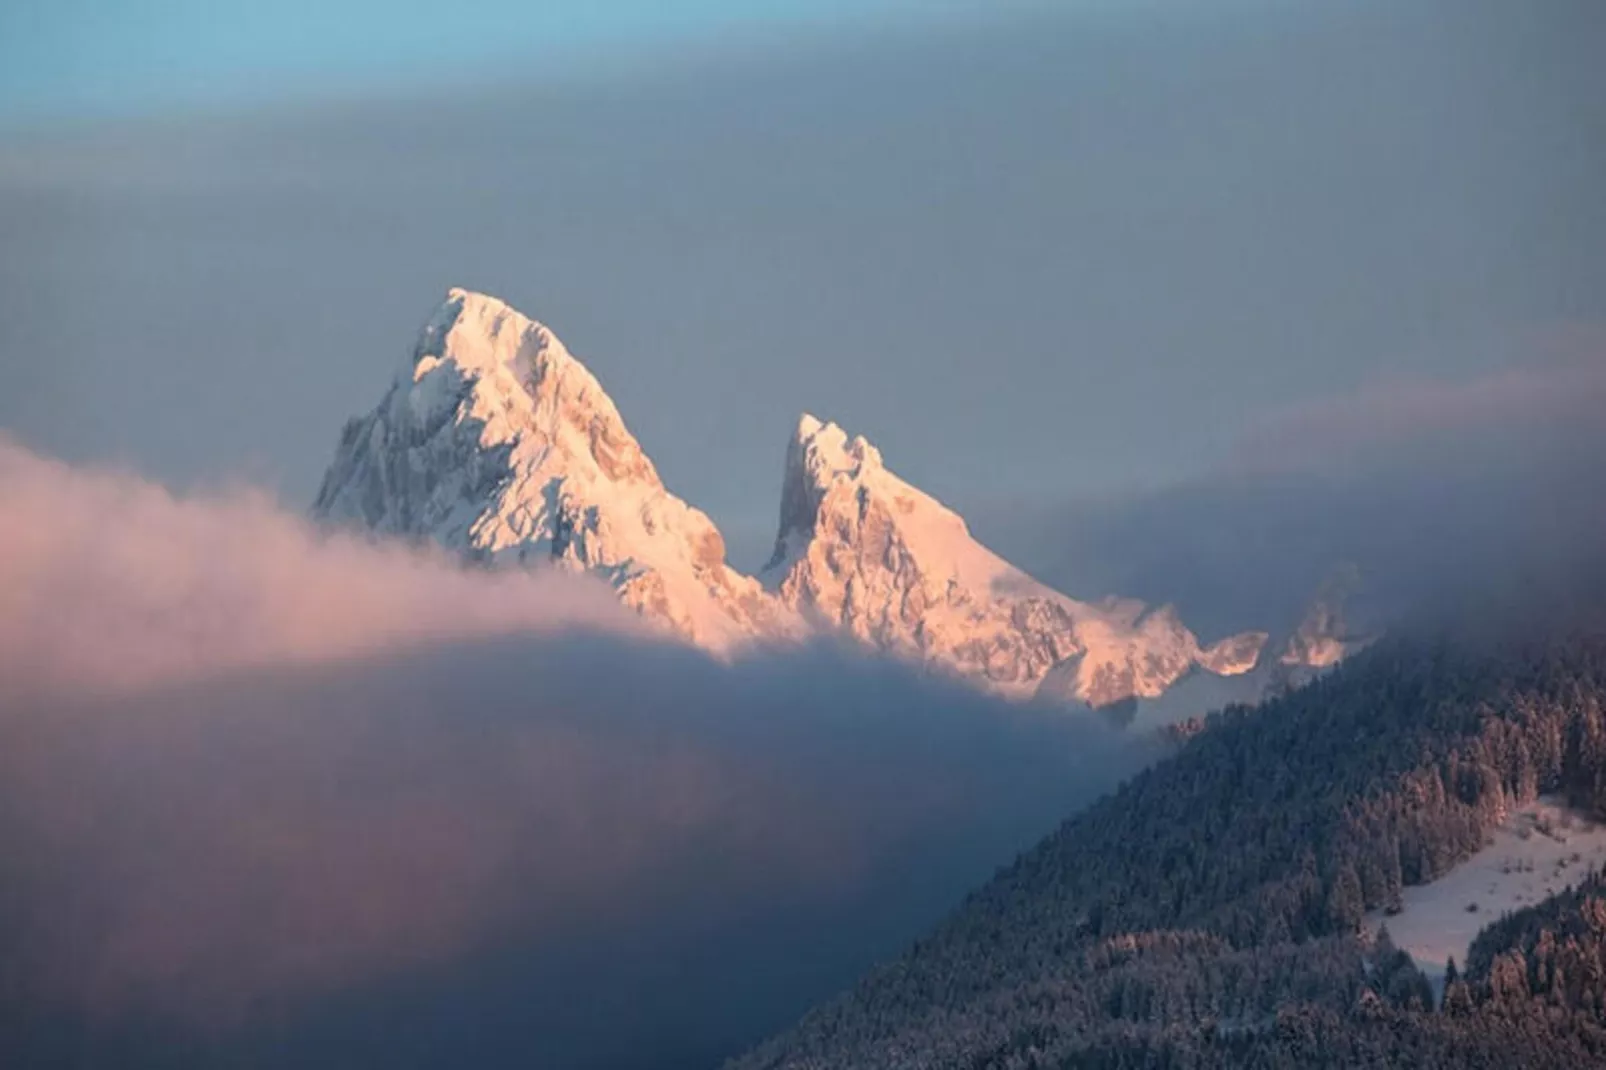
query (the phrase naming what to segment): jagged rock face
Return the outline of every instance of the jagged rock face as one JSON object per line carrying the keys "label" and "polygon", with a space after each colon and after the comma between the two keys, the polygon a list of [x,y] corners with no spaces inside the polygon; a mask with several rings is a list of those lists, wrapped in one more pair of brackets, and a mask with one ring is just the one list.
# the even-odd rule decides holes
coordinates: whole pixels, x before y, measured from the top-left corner
{"label": "jagged rock face", "polygon": [[875,447],[811,416],[802,418],[788,451],[776,552],[759,581],[728,568],[721,534],[706,515],[670,493],[600,385],[549,330],[494,298],[454,289],[429,321],[377,408],[347,425],[314,507],[315,517],[388,535],[433,541],[468,560],[498,567],[546,562],[596,575],[611,583],[624,602],[701,646],[723,652],[745,642],[799,639],[818,629],[847,634],[867,646],[978,682],[1007,695],[1103,705],[1158,695],[1196,668],[1231,676],[1255,667],[1265,635],[1248,632],[1203,649],[1169,606],[1152,610],[1133,600],[1080,603],[1036,582],[973,540],[960,516],[889,472]]}
{"label": "jagged rock face", "polygon": [[839,427],[804,415],[789,445],[777,545],[761,577],[783,604],[810,618],[835,626],[880,649],[915,658],[940,669],[982,680],[1005,694],[1109,704],[1129,697],[1157,695],[1196,666],[1224,673],[1244,672],[1254,665],[1266,636],[1256,633],[1237,637],[1204,651],[1168,606],[1151,612],[1131,599],[1092,604],[1077,602],[1036,582],[974,541],[961,517],[887,470],[878,451],[860,436],[850,439]]}
{"label": "jagged rock face", "polygon": [[1075,663],[1060,667],[1039,685],[1039,697],[1066,699],[1075,698],[1095,706],[1105,706],[1130,698],[1156,698],[1196,669],[1222,676],[1237,676],[1253,670],[1268,636],[1262,632],[1245,632],[1202,648],[1194,634],[1184,626],[1171,605],[1151,609],[1125,599],[1115,602],[1085,607],[1079,619],[1081,637],[1090,652]]}
{"label": "jagged rock face", "polygon": [[992,583],[1009,579],[1012,568],[972,541],[961,517],[886,471],[878,451],[861,437],[849,441],[841,429],[805,415],[789,446],[776,551],[761,577],[783,602],[808,618],[841,629],[875,648],[943,666],[1010,692],[1029,688],[1054,663],[1081,652],[1070,615],[1053,598],[1025,595],[1004,601],[993,597]]}
{"label": "jagged rock face", "polygon": [[1267,632],[1249,631],[1225,638],[1200,650],[1197,660],[1201,667],[1214,674],[1224,676],[1242,675],[1253,670],[1258,663],[1262,652],[1269,637]]}
{"label": "jagged rock face", "polygon": [[499,565],[545,560],[600,575],[614,585],[625,602],[699,643],[721,648],[751,636],[788,631],[788,617],[756,583],[726,566],[723,538],[707,516],[670,493],[598,382],[549,330],[493,298],[454,289],[421,332],[417,346],[374,411],[348,423],[314,506],[315,517],[384,534],[431,540],[469,559]]}
{"label": "jagged rock face", "polygon": [[1322,585],[1299,624],[1288,640],[1278,662],[1285,666],[1320,670],[1331,667],[1369,643],[1369,638],[1351,634],[1346,618],[1346,609],[1349,598],[1359,583],[1359,575],[1352,565],[1335,570]]}
{"label": "jagged rock face", "polygon": [[1374,642],[1377,636],[1358,634],[1351,629],[1347,617],[1348,602],[1360,583],[1359,572],[1352,566],[1344,566],[1337,569],[1324,581],[1297,627],[1289,637],[1271,672],[1270,692],[1288,691],[1307,682]]}
{"label": "jagged rock face", "polygon": [[1326,604],[1317,602],[1290,638],[1279,660],[1284,665],[1321,669],[1333,666],[1347,655],[1347,643],[1343,636],[1342,617]]}

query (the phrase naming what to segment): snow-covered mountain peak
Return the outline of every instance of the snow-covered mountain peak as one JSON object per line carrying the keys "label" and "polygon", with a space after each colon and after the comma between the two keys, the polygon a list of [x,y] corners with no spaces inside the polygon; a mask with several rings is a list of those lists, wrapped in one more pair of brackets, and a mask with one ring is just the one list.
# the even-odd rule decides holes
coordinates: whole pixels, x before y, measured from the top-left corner
{"label": "snow-covered mountain peak", "polygon": [[1031,695],[1051,670],[1059,670],[1054,696],[1102,704],[1133,696],[1158,694],[1196,666],[1217,672],[1241,672],[1253,665],[1264,636],[1244,636],[1204,651],[1169,606],[1150,611],[1143,603],[1123,598],[1095,606],[1073,600],[1032,579],[975,540],[960,514],[901,479],[884,465],[881,454],[861,436],[851,437],[837,425],[804,415],[788,446],[777,547],[761,578],[788,608],[848,632],[867,643],[985,683],[1004,694]]}
{"label": "snow-covered mountain peak", "polygon": [[1246,633],[1204,649],[1169,606],[1153,609],[1129,598],[1082,603],[1040,584],[977,542],[958,513],[895,475],[869,440],[808,414],[801,416],[787,445],[775,554],[757,580],[727,566],[723,539],[709,517],[670,493],[599,382],[549,329],[493,297],[455,288],[427,320],[411,353],[372,412],[347,423],[314,508],[316,517],[385,534],[433,541],[467,559],[500,567],[545,562],[590,573],[613,585],[623,601],[698,644],[720,652],[750,641],[800,637],[819,627],[1010,695],[1071,699],[1098,705],[1157,695],[1197,668],[1224,675],[1246,672],[1257,661],[1265,636]]}
{"label": "snow-covered mountain peak", "polygon": [[820,525],[854,514],[866,515],[878,509],[897,524],[901,534],[931,546],[942,558],[957,551],[953,565],[967,564],[973,574],[978,567],[988,575],[971,575],[972,581],[987,582],[1014,570],[973,541],[962,517],[932,497],[910,485],[886,468],[880,451],[861,435],[850,436],[839,425],[804,413],[788,446],[783,480],[781,510],[775,551],[764,573],[779,580],[778,572],[808,541],[819,534]]}
{"label": "snow-covered mountain peak", "polygon": [[881,467],[881,453],[861,435],[849,438],[847,432],[833,422],[823,421],[808,412],[800,416],[793,442],[810,471],[825,469],[858,474]]}
{"label": "snow-covered mountain peak", "polygon": [[502,564],[549,560],[599,575],[618,588],[625,601],[699,642],[715,647],[789,627],[756,582],[727,568],[722,536],[706,515],[669,493],[599,382],[549,329],[493,297],[453,288],[422,329],[411,358],[374,412],[347,424],[313,512],[335,523],[352,523],[383,533],[430,539],[470,559]]}
{"label": "snow-covered mountain peak", "polygon": [[553,451],[571,465],[570,478],[625,480],[661,487],[658,474],[596,378],[545,325],[526,317],[497,298],[454,287],[422,330],[414,352],[410,379],[424,388],[410,392],[409,401],[452,401],[456,386],[466,385],[476,417],[484,422],[486,436],[498,442],[534,437],[533,446]]}
{"label": "snow-covered mountain peak", "polygon": [[840,482],[854,484],[871,477],[882,468],[881,454],[862,436],[851,438],[837,425],[804,412],[788,445],[783,479],[781,513],[779,534],[783,539],[789,531],[807,532],[814,521],[820,501],[833,485]]}
{"label": "snow-covered mountain peak", "polygon": [[1279,659],[1281,665],[1296,669],[1324,670],[1331,667],[1370,644],[1375,636],[1354,632],[1347,620],[1347,604],[1360,585],[1360,572],[1352,565],[1347,564],[1335,568],[1322,584],[1295,630],[1289,638]]}

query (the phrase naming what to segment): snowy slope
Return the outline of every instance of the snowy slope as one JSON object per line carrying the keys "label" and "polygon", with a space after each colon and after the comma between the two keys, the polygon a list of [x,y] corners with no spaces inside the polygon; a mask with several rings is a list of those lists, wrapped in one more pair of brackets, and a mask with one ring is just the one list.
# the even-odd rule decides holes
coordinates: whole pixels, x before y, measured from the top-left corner
{"label": "snowy slope", "polygon": [[499,565],[545,560],[599,575],[612,584],[626,603],[698,643],[720,650],[752,636],[787,633],[796,627],[755,582],[726,566],[723,538],[706,515],[669,493],[599,383],[549,330],[494,298],[454,289],[426,325],[411,357],[398,370],[384,398],[370,414],[348,423],[314,506],[316,517],[389,535],[430,539],[468,559]]}
{"label": "snowy slope", "polygon": [[1198,666],[1222,674],[1244,673],[1255,666],[1265,635],[1247,633],[1204,650],[1168,606],[1152,610],[1133,600],[1080,603],[1041,584],[973,540],[962,517],[890,472],[876,448],[861,436],[850,439],[840,427],[804,414],[788,446],[777,547],[760,577],[784,604],[808,618],[838,627],[867,644],[987,683],[993,689],[1016,696],[1042,695],[1103,705],[1133,696],[1154,697]]}
{"label": "snowy slope", "polygon": [[1568,809],[1560,798],[1545,798],[1512,812],[1494,833],[1487,847],[1428,884],[1403,888],[1401,912],[1391,916],[1376,912],[1366,918],[1370,928],[1386,925],[1395,945],[1407,951],[1434,981],[1442,980],[1447,960],[1452,957],[1464,966],[1470,945],[1481,930],[1503,914],[1535,904],[1578,882],[1584,874],[1606,863],[1606,828],[1579,812]]}
{"label": "snowy slope", "polygon": [[1204,647],[1168,606],[1152,608],[1128,599],[1081,602],[1041,585],[973,540],[960,516],[890,472],[873,446],[813,417],[803,416],[788,447],[776,555],[757,579],[728,567],[721,535],[707,516],[669,492],[599,383],[547,328],[491,297],[454,288],[431,318],[374,411],[347,423],[314,507],[315,517],[402,538],[431,540],[473,562],[500,567],[546,562],[592,574],[611,584],[625,603],[697,645],[722,653],[752,641],[794,640],[821,632],[847,635],[870,647],[966,678],[1006,695],[1102,705],[1159,695],[1198,670],[1232,677],[1256,669],[1266,636],[1250,632]]}

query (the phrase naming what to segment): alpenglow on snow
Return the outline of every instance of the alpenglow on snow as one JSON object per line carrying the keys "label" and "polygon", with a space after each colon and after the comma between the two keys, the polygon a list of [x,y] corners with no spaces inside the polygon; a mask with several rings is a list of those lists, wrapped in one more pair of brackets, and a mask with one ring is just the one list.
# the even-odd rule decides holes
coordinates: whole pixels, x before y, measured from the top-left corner
{"label": "alpenglow on snow", "polygon": [[347,423],[312,510],[316,519],[381,535],[431,541],[466,560],[495,567],[550,565],[591,573],[613,587],[622,601],[676,636],[721,654],[751,643],[793,642],[827,631],[1012,697],[1044,696],[1101,706],[1132,698],[1155,698],[1194,670],[1236,676],[1256,667],[1267,636],[1254,631],[1202,646],[1169,605],[1153,609],[1132,599],[1081,602],[1042,585],[974,540],[960,515],[894,475],[871,443],[806,414],[800,419],[786,451],[778,534],[772,559],[756,578],[728,566],[723,539],[710,518],[669,491],[597,380],[548,328],[490,296],[454,288],[430,318],[375,409]]}

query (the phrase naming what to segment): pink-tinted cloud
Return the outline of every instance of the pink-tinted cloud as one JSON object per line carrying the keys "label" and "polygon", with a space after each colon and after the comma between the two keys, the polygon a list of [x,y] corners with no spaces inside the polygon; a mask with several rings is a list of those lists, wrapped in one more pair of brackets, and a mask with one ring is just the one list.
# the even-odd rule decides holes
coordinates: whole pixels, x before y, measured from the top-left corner
{"label": "pink-tinted cloud", "polygon": [[1247,432],[1234,453],[1235,465],[1256,470],[1315,468],[1354,461],[1375,461],[1386,456],[1483,435],[1553,437],[1569,425],[1586,429],[1597,423],[1606,404],[1606,339],[1587,332],[1574,332],[1565,338],[1552,338],[1546,348],[1558,350],[1557,359],[1494,371],[1459,381],[1400,380],[1375,383],[1350,394],[1294,406],[1276,413]]}
{"label": "pink-tinted cloud", "polygon": [[[0,989],[50,1022],[132,1022],[134,1028],[224,1038],[269,1024],[289,1037],[306,1016],[411,989],[425,994],[387,1015],[432,1013],[484,958],[511,957],[520,981],[548,995],[520,997],[518,1018],[481,1021],[474,1034],[512,1031],[510,1059],[557,1065],[606,1051],[672,1051],[670,1034],[742,1029],[713,995],[686,1010],[687,991],[726,992],[783,1017],[824,992],[796,989],[798,975],[834,987],[867,965],[878,940],[905,940],[972,882],[1142,758],[1090,726],[1006,708],[971,692],[824,648],[762,653],[726,665],[649,634],[604,591],[564,576],[464,572],[427,553],[320,534],[252,493],[184,501],[131,475],[77,469],[0,446],[0,922]],[[30,1042],[32,1017],[0,1014],[0,1046]],[[630,1007],[598,1023],[575,1008],[622,992]],[[127,1061],[121,1041],[91,1053]],[[363,1044],[399,1043],[386,1028]]]}
{"label": "pink-tinted cloud", "polygon": [[0,688],[99,692],[171,682],[255,666],[327,662],[455,638],[587,628],[642,635],[644,627],[594,584],[558,573],[491,576],[459,569],[424,549],[369,544],[353,536],[320,534],[255,491],[185,501],[135,476],[70,467],[0,440]]}

